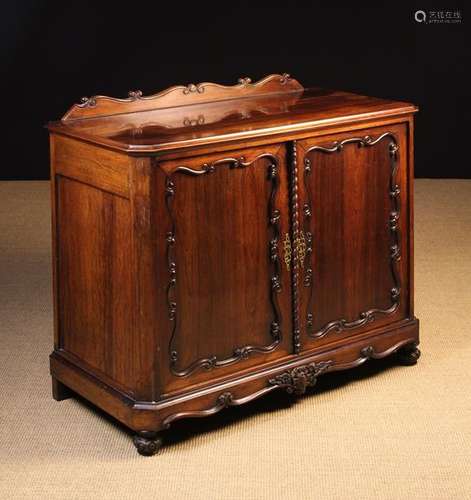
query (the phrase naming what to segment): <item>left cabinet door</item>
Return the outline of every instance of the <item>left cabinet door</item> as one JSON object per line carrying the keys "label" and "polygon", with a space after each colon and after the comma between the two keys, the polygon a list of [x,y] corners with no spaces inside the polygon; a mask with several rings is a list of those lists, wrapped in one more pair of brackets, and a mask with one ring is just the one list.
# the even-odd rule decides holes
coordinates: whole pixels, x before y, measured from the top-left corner
{"label": "left cabinet door", "polygon": [[156,236],[160,320],[158,335],[158,350],[160,354],[159,384],[163,393],[167,393],[277,359],[291,353],[291,292],[288,245],[289,217],[288,176],[285,145],[271,145],[182,159],[155,162],[156,173],[155,206],[157,211]]}

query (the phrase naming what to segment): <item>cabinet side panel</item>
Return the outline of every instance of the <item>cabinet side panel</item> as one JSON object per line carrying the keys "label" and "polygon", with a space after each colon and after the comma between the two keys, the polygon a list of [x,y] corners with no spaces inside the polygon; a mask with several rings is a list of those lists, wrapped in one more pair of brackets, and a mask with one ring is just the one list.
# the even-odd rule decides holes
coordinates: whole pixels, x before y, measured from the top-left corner
{"label": "cabinet side panel", "polygon": [[56,225],[57,227],[56,210],[57,199],[56,190],[56,177],[54,161],[55,155],[55,146],[56,138],[54,134],[50,134],[50,177],[51,181],[50,185],[51,203],[51,228],[52,242],[51,246],[52,260],[52,276],[53,298],[54,337],[54,348],[59,349],[59,328],[58,303],[57,280],[57,276],[58,272],[57,267],[57,236]]}
{"label": "cabinet side panel", "polygon": [[129,180],[128,175],[130,162],[128,157],[124,155],[65,137],[55,136],[54,165],[56,173],[69,178],[77,180],[105,191],[125,197],[129,197]]}
{"label": "cabinet side panel", "polygon": [[127,388],[133,388],[135,377],[135,368],[132,355],[134,342],[131,316],[133,303],[131,264],[131,224],[130,205],[128,200],[64,177],[56,176],[57,207],[58,297],[59,348],[93,371],[104,374],[110,379]]}
{"label": "cabinet side panel", "polygon": [[408,142],[408,162],[407,183],[407,187],[409,224],[408,228],[409,248],[409,315],[412,319],[414,316],[414,236],[414,118],[412,115],[408,122],[407,134]]}

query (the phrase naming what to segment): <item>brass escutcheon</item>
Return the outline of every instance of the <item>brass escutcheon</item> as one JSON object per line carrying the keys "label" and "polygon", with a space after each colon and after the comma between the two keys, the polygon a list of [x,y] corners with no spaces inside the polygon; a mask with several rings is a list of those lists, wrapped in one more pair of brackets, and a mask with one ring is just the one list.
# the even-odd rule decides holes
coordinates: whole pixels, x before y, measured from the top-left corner
{"label": "brass escutcheon", "polygon": [[297,237],[295,241],[297,258],[298,262],[302,269],[304,266],[304,261],[306,254],[306,240],[303,231],[299,230],[298,233]]}
{"label": "brass escutcheon", "polygon": [[290,268],[292,256],[292,251],[291,242],[288,232],[287,234],[286,232],[285,237],[283,244],[284,252],[284,259],[286,266],[287,270],[290,271]]}

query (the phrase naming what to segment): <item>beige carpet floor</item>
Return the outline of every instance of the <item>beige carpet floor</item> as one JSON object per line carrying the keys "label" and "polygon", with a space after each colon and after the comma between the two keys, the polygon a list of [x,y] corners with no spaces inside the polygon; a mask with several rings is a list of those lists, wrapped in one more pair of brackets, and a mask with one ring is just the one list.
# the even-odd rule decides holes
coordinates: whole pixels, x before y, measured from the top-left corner
{"label": "beige carpet floor", "polygon": [[156,458],[138,457],[125,430],[86,402],[72,399],[57,403],[51,399],[47,360],[52,344],[50,265],[49,183],[45,182],[0,182],[0,498],[55,499],[95,498],[218,499],[471,499],[471,181],[418,180],[416,184],[416,314],[421,319],[422,357],[416,367],[398,367],[390,360],[371,362],[355,370],[320,377],[318,387],[294,403],[282,392],[244,407],[222,412],[216,417],[178,422],[168,434],[167,445]]}

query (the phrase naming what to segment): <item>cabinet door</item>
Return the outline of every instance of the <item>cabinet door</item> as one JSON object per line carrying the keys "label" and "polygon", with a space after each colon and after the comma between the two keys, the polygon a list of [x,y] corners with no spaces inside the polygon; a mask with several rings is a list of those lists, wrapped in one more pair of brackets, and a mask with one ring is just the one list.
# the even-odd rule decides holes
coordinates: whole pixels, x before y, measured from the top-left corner
{"label": "cabinet door", "polygon": [[405,318],[408,314],[409,281],[408,276],[408,236],[407,145],[406,126],[401,124],[303,140],[297,143],[300,166],[300,231],[298,237],[298,258],[301,344],[303,349],[308,349]]}
{"label": "cabinet door", "polygon": [[155,196],[163,203],[157,224],[161,281],[159,285],[165,298],[163,319],[158,332],[164,392],[227,375],[251,366],[265,363],[286,355],[290,350],[291,323],[290,278],[283,254],[283,243],[289,228],[288,178],[284,145],[274,145],[156,163],[160,173]]}

